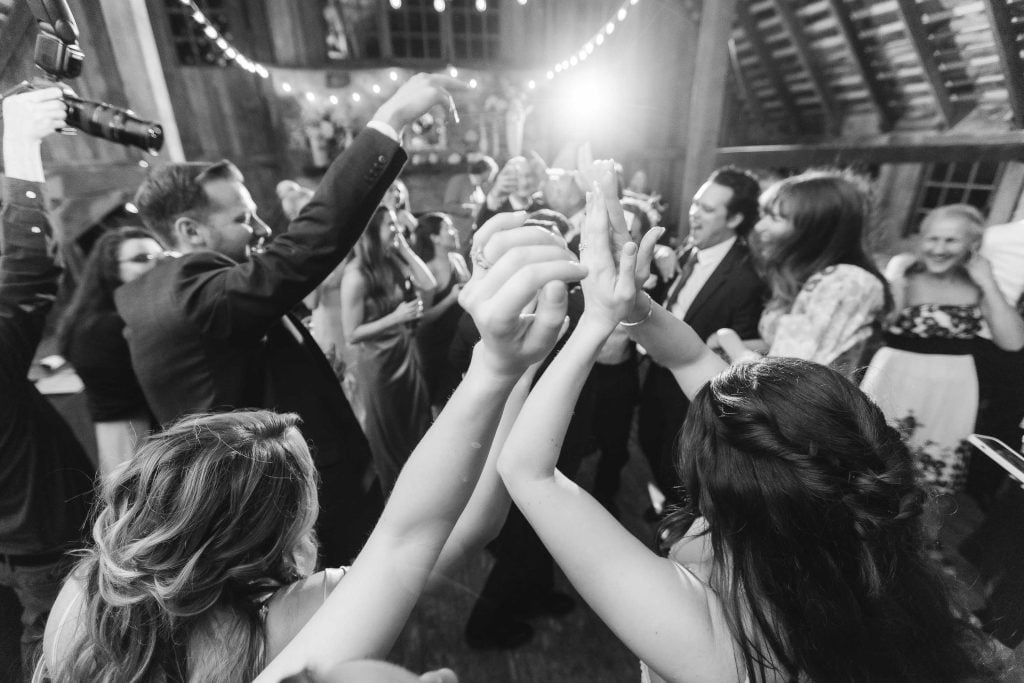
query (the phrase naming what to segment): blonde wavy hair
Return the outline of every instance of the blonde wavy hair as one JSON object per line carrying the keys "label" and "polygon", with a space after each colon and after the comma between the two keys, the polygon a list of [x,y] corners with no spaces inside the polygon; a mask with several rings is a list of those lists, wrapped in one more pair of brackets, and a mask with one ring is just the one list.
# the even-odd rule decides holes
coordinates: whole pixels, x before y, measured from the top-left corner
{"label": "blonde wavy hair", "polygon": [[74,573],[84,583],[83,623],[68,653],[50,674],[53,681],[251,681],[265,665],[262,605],[268,595],[308,574],[311,569],[299,558],[313,541],[312,532],[318,509],[316,471],[294,415],[250,411],[189,416],[145,441],[134,458],[104,484],[94,515],[93,546],[83,552]]}

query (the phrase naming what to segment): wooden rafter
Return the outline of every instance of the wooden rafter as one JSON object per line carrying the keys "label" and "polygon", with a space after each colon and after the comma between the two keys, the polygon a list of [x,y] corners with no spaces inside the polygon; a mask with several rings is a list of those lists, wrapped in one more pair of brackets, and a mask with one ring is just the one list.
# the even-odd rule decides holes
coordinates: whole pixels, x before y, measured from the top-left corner
{"label": "wooden rafter", "polygon": [[756,22],[749,12],[747,0],[740,0],[736,6],[736,15],[742,29],[755,52],[760,63],[777,93],[784,110],[798,129],[802,127],[803,119],[793,96],[767,47],[762,39]]}
{"label": "wooden rafter", "polygon": [[1006,0],[985,0],[985,8],[995,39],[995,44],[1011,106],[1013,111],[1014,123],[1019,128],[1024,128],[1024,62],[1020,54],[1021,47],[1018,41],[1018,32]]}
{"label": "wooden rafter", "polygon": [[730,38],[728,42],[729,53],[731,68],[737,88],[751,115],[755,120],[763,122],[764,118],[762,108],[756,94],[750,86],[744,74],[739,60],[736,42],[734,38]]}
{"label": "wooden rafter", "polygon": [[891,130],[898,118],[899,114],[891,105],[885,89],[878,78],[875,68],[868,59],[866,45],[859,35],[847,9],[843,5],[842,0],[828,0],[828,5],[840,31],[853,57],[857,69],[868,90],[869,96],[880,117],[880,128],[884,131]]}
{"label": "wooden rafter", "polygon": [[813,52],[799,19],[788,0],[773,0],[773,4],[779,16],[784,31],[793,45],[795,49],[798,60],[808,75],[812,87],[821,102],[828,128],[833,134],[838,134],[841,123],[841,114],[839,106],[830,88],[826,78]]}
{"label": "wooden rafter", "polygon": [[916,0],[897,0],[897,6],[908,36],[920,63],[944,121],[948,127],[954,125],[963,113],[952,99],[931,46]]}

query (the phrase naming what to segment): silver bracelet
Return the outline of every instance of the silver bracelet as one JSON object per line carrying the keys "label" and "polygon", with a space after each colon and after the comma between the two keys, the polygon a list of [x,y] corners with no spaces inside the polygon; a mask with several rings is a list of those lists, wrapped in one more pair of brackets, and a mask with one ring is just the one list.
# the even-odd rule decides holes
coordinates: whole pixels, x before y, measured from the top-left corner
{"label": "silver bracelet", "polygon": [[641,319],[634,322],[621,321],[617,324],[624,327],[633,327],[638,326],[646,322],[651,316],[653,312],[653,307],[654,303],[653,300],[647,292],[642,292],[643,295],[647,297],[649,304],[648,310],[645,316]]}

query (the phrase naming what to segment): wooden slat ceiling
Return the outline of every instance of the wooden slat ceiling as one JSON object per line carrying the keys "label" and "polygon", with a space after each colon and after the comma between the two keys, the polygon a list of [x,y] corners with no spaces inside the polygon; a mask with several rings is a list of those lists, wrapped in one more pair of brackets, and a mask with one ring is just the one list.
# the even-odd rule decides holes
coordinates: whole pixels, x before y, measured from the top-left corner
{"label": "wooden slat ceiling", "polygon": [[746,114],[787,139],[817,139],[870,134],[890,130],[942,130],[955,126],[968,114],[999,131],[1024,125],[1024,79],[1021,32],[1024,21],[1024,0],[740,0],[733,32],[735,78],[745,85],[738,89]]}

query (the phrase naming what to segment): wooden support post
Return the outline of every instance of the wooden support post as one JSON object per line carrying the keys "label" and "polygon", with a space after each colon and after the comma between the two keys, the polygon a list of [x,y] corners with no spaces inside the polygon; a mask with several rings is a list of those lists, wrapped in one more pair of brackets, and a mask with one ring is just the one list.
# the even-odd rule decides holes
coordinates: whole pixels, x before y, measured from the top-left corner
{"label": "wooden support post", "polygon": [[867,88],[870,98],[880,117],[880,127],[882,131],[887,131],[892,129],[899,117],[898,113],[891,105],[885,89],[877,75],[875,67],[871,65],[864,42],[860,37],[849,14],[849,9],[844,6],[841,0],[827,0],[832,15],[849,49],[853,56],[856,67]]}
{"label": "wooden support post", "polygon": [[688,94],[689,100],[689,115],[687,119],[685,147],[687,151],[684,164],[683,180],[679,195],[675,199],[680,207],[688,207],[695,192],[714,168],[722,119],[726,90],[723,86],[729,67],[728,43],[736,10],[736,0],[719,0],[704,4],[699,25],[694,73]]}
{"label": "wooden support post", "polygon": [[1020,34],[1011,15],[1007,0],[985,0],[985,8],[995,39],[995,43],[1013,113],[1014,123],[1017,128],[1024,128],[1024,62],[1021,58],[1021,46],[1018,39]]}
{"label": "wooden support post", "polygon": [[832,136],[839,135],[842,122],[842,115],[837,101],[830,89],[824,74],[804,32],[799,18],[787,0],[773,0],[773,4],[779,16],[784,31],[794,46],[798,60],[807,74],[813,89],[821,102],[828,131]]}
{"label": "wooden support post", "polygon": [[17,50],[22,38],[29,29],[33,21],[33,15],[27,3],[15,2],[9,9],[7,21],[0,26],[0,73],[4,73],[8,63]]}
{"label": "wooden support post", "polygon": [[162,125],[164,134],[164,146],[162,152],[165,159],[176,162],[185,161],[185,155],[154,34],[145,0],[98,0],[108,28],[116,62],[123,81],[125,93],[134,110],[142,117],[155,119]]}

